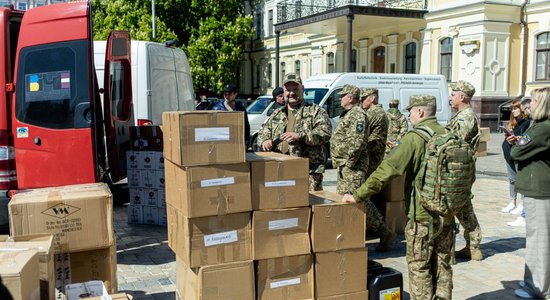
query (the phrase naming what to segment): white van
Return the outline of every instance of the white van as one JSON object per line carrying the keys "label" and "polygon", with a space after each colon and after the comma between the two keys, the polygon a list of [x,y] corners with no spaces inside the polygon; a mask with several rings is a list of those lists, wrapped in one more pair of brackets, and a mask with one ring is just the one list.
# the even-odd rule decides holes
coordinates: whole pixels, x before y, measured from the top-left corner
{"label": "white van", "polygon": [[[157,125],[162,123],[162,112],[171,111],[194,110],[195,104],[192,78],[188,61],[184,51],[178,48],[169,47],[159,43],[144,41],[137,41],[131,40],[131,47],[133,115],[135,119],[135,124],[140,125],[149,121]],[[101,88],[102,87],[104,72],[105,50],[105,41],[94,41],[94,63]]]}
{"label": "white van", "polygon": [[345,84],[350,84],[360,88],[371,87],[379,89],[379,102],[386,111],[389,107],[389,100],[394,98],[400,100],[399,109],[406,114],[406,108],[409,103],[409,96],[417,94],[426,94],[436,96],[437,108],[436,116],[439,123],[446,124],[451,116],[451,108],[448,101],[448,86],[445,77],[441,75],[401,74],[371,73],[328,73],[330,74],[315,75],[303,81],[304,89],[304,97],[307,102],[318,104],[326,110],[333,123],[334,128],[339,119],[339,116],[342,111],[338,94]]}

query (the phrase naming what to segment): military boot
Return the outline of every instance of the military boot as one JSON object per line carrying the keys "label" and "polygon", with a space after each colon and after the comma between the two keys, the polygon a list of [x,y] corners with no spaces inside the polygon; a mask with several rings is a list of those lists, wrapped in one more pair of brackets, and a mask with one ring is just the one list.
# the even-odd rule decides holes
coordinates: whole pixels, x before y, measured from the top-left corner
{"label": "military boot", "polygon": [[384,226],[380,235],[380,241],[378,245],[375,249],[376,252],[384,252],[388,250],[396,236],[396,234],[392,231],[386,227]]}

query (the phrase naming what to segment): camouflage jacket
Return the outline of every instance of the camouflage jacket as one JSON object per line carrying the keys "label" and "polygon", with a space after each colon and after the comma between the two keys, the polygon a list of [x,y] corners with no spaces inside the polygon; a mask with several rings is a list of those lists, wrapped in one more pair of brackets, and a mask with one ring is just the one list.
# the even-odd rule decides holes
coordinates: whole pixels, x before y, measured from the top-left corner
{"label": "camouflage jacket", "polygon": [[404,135],[408,130],[408,124],[405,115],[400,112],[397,108],[391,108],[386,112],[388,119],[389,123],[388,128],[388,133],[387,140],[393,142],[399,141]]}
{"label": "camouflage jacket", "polygon": [[377,105],[370,107],[367,111],[367,118],[369,122],[369,129],[370,131],[368,139],[368,144],[367,146],[369,154],[369,167],[367,172],[367,176],[376,169],[384,157],[386,148],[386,143],[388,131],[388,119],[385,112],[381,106],[382,105]]}
{"label": "camouflage jacket", "polygon": [[471,106],[467,106],[461,110],[456,113],[451,119],[447,126],[455,130],[476,152],[479,144],[480,134],[480,123],[478,118]]}
{"label": "camouflage jacket", "polygon": [[[300,139],[289,144],[289,154],[294,156],[305,157],[309,159],[309,163],[310,173],[323,173],[325,169],[323,157],[323,145],[329,142],[331,136],[332,126],[329,118],[327,112],[318,105],[305,103],[300,107],[295,110],[296,121],[294,131],[300,135]],[[288,109],[286,106],[275,110],[262,127],[257,138],[257,145],[261,147],[264,141],[269,140],[275,140],[281,137],[282,134],[286,132],[286,128],[288,123]],[[281,152],[282,143],[278,143],[273,151]]]}
{"label": "camouflage jacket", "polygon": [[331,155],[332,163],[337,167],[344,165],[352,169],[366,170],[368,167],[368,153],[367,149],[368,131],[368,122],[366,112],[358,106],[355,105],[350,109],[341,113],[339,122],[336,127],[332,136],[331,143]]}

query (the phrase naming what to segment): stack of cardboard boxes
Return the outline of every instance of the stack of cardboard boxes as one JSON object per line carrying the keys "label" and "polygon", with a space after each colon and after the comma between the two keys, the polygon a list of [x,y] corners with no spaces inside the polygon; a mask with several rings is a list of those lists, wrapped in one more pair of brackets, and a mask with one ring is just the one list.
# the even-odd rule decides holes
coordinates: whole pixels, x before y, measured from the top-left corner
{"label": "stack of cardboard boxes", "polygon": [[402,175],[391,180],[389,184],[381,191],[377,194],[373,196],[372,200],[384,217],[386,225],[392,230],[397,233],[403,233],[407,222],[407,215],[404,198],[405,180],[406,176]]}
{"label": "stack of cardboard boxes", "polygon": [[475,155],[477,156],[475,157],[480,157],[487,156],[487,143],[490,139],[491,135],[490,134],[490,128],[488,127],[481,127],[480,130],[480,139],[477,151]]}
{"label": "stack of cardboard boxes", "polygon": [[137,224],[166,225],[166,205],[165,196],[164,161],[162,149],[163,144],[162,132],[160,126],[139,126],[130,128],[131,150],[126,153],[127,168],[130,203],[128,207],[128,223]]}
{"label": "stack of cardboard boxes", "polygon": [[[37,260],[41,264],[32,267],[35,273],[44,283],[43,293],[49,295],[53,292],[52,283],[60,294],[67,284],[92,280],[103,280],[109,292],[115,292],[117,288],[116,273],[117,264],[116,257],[116,247],[112,219],[112,196],[107,184],[83,184],[78,185],[22,191],[14,195],[9,205],[11,244],[11,248],[38,248]],[[54,238],[30,236],[38,234],[52,234]],[[26,259],[33,261],[33,255],[29,255]],[[3,243],[0,247],[7,247],[7,243]],[[49,256],[53,253],[53,259]],[[21,258],[12,258],[16,260]]]}
{"label": "stack of cardboard boxes", "polygon": [[193,112],[168,112],[163,115],[164,148],[169,247],[176,253],[177,296],[181,299],[361,299],[367,298],[367,251],[365,247],[365,213],[362,205],[332,203],[333,200],[341,200],[341,196],[327,192],[311,196],[308,191],[309,160],[275,153],[245,153],[243,116],[239,113],[199,111]]}

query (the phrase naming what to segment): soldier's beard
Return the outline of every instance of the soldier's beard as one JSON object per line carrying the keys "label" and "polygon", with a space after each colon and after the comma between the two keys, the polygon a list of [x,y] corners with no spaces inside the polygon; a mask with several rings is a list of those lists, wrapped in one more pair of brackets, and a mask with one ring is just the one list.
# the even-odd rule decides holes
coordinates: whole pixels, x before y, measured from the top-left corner
{"label": "soldier's beard", "polygon": [[295,108],[299,106],[303,103],[303,99],[299,97],[295,97],[297,98],[288,98],[286,101],[288,105],[292,108]]}

